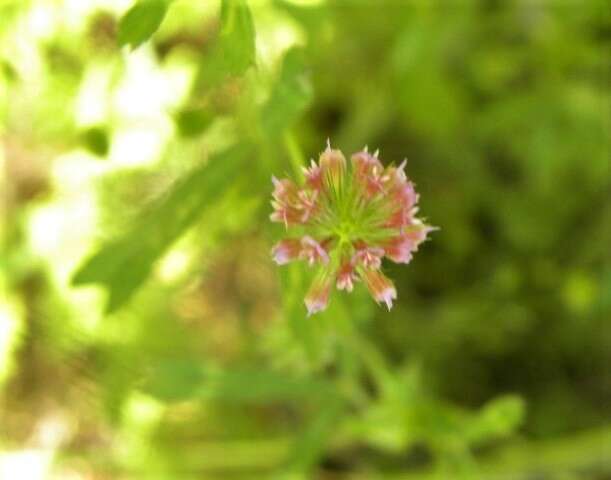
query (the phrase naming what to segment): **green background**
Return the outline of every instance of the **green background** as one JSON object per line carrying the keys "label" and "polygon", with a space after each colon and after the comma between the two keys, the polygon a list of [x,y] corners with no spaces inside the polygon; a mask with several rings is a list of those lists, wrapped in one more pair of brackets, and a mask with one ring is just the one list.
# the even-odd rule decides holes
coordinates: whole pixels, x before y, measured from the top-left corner
{"label": "green background", "polygon": [[[602,480],[611,478],[611,327],[610,8],[603,0],[468,1],[144,0],[1,0],[0,13],[0,479],[421,479]],[[270,247],[284,235],[284,227],[269,222],[272,175],[290,176],[324,148],[327,138],[347,155],[367,145],[387,163],[408,159],[407,173],[421,193],[420,214],[438,228],[408,266],[386,265],[384,270],[397,284],[398,299],[391,313],[376,305],[360,283],[352,294],[335,292],[328,311],[306,319],[303,297],[312,273],[303,263],[279,268],[270,261]]]}

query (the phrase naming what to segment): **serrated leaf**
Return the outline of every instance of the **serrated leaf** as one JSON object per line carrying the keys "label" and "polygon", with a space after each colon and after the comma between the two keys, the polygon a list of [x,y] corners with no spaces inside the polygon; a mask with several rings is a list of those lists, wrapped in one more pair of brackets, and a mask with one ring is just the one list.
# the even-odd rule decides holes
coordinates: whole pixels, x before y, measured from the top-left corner
{"label": "serrated leaf", "polygon": [[267,135],[272,136],[280,134],[294,123],[312,101],[313,93],[310,81],[307,75],[303,50],[299,48],[292,48],[285,54],[279,78],[272,90],[272,94],[262,110],[262,122],[263,128]]}
{"label": "serrated leaf", "polygon": [[237,76],[243,74],[250,66],[254,65],[256,56],[255,30],[251,12],[244,0],[223,0],[221,4],[221,31],[216,47],[210,55],[203,58],[199,73],[198,84],[213,87],[219,84],[228,76]]}
{"label": "serrated leaf", "polygon": [[73,278],[73,285],[96,283],[103,285],[109,292],[107,312],[114,311],[126,303],[147,278],[155,262],[175,240],[209,208],[213,205],[216,199],[226,186],[237,174],[244,158],[251,149],[244,145],[238,145],[209,159],[207,163],[193,171],[173,187],[167,195],[145,213],[130,231],[118,238],[108,241],[80,267]]}
{"label": "serrated leaf", "polygon": [[118,28],[118,41],[120,46],[130,45],[132,48],[136,48],[150,38],[159,28],[167,12],[169,4],[169,0],[140,0],[127,11],[120,20]]}

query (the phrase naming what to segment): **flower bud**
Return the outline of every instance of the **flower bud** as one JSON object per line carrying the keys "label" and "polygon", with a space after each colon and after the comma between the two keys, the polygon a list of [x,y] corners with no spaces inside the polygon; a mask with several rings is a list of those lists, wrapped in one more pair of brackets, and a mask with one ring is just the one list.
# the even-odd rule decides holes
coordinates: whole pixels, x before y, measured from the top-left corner
{"label": "flower bud", "polygon": [[319,161],[320,168],[324,175],[324,180],[329,188],[337,192],[341,187],[342,182],[346,168],[346,161],[342,151],[335,149],[331,149],[329,142],[327,147],[320,156]]}

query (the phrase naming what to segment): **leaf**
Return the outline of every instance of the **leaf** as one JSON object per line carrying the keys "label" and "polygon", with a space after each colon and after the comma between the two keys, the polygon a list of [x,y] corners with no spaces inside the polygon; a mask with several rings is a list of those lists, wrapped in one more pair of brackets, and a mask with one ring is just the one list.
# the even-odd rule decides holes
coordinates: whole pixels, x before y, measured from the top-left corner
{"label": "leaf", "polygon": [[333,434],[335,428],[342,419],[342,411],[344,407],[344,403],[339,397],[329,397],[318,411],[318,414],[311,423],[297,439],[289,456],[288,467],[288,472],[295,473],[309,473],[312,467],[316,465],[326,449],[329,437]]}
{"label": "leaf", "polygon": [[176,116],[176,123],[181,136],[188,138],[196,137],[204,132],[211,124],[215,118],[212,112],[206,109],[200,108],[187,108],[180,111]]}
{"label": "leaf", "polygon": [[217,45],[211,54],[203,59],[200,68],[197,84],[209,87],[215,87],[229,76],[238,76],[243,74],[250,66],[254,65],[256,56],[255,29],[250,10],[244,0],[223,0],[221,4],[221,30]]}
{"label": "leaf", "polygon": [[311,6],[300,5],[284,0],[273,0],[273,5],[280,10],[284,11],[293,18],[296,22],[302,26],[310,38],[308,44],[311,45],[325,37],[321,33],[325,26],[325,22],[329,19],[328,7],[324,4]]}
{"label": "leaf", "polygon": [[130,45],[132,48],[136,48],[150,38],[159,28],[166,14],[169,4],[168,0],[140,0],[130,8],[124,16],[120,20],[118,28],[118,41],[120,46]]}
{"label": "leaf", "polygon": [[145,392],[161,400],[171,402],[189,400],[211,400],[215,401],[258,404],[278,401],[328,398],[332,394],[331,386],[325,382],[305,377],[293,377],[274,371],[249,369],[224,371],[211,367],[205,367],[188,360],[182,361],[162,362],[154,369],[144,387]]}
{"label": "leaf", "polygon": [[237,175],[243,159],[251,149],[244,145],[237,145],[209,159],[207,163],[192,172],[182,181],[175,185],[167,195],[145,213],[130,231],[118,238],[108,241],[79,268],[72,280],[74,285],[97,283],[105,286],[110,294],[107,306],[107,312],[114,311],[126,303],[147,278],[155,262],[173,242],[209,208],[231,180]]}
{"label": "leaf", "polygon": [[305,72],[305,63],[303,50],[298,48],[292,48],[285,54],[279,78],[268,101],[262,109],[262,123],[264,131],[270,136],[278,135],[291,126],[311,103],[313,96],[313,90],[309,79]]}
{"label": "leaf", "polygon": [[6,79],[11,83],[16,83],[19,79],[19,75],[15,68],[11,63],[4,59],[0,59],[0,70]]}
{"label": "leaf", "polygon": [[110,147],[110,142],[107,130],[104,126],[93,126],[83,131],[81,135],[81,141],[86,149],[95,155],[102,157],[106,156],[108,154]]}
{"label": "leaf", "polygon": [[513,395],[506,395],[494,399],[483,407],[468,430],[467,435],[470,440],[474,442],[480,442],[499,437],[504,437],[512,433],[523,421],[525,410],[525,405],[523,400],[519,396]]}
{"label": "leaf", "polygon": [[239,74],[245,71],[250,65],[254,64],[256,51],[255,40],[255,32],[254,25],[251,13],[245,1],[243,0],[223,0],[221,4],[221,48],[227,72],[231,74]]}

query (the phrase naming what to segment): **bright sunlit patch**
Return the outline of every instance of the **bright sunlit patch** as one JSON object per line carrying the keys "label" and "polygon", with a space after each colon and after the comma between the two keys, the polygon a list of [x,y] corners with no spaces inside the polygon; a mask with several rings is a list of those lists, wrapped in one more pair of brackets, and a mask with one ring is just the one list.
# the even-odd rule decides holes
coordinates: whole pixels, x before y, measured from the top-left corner
{"label": "bright sunlit patch", "polygon": [[46,39],[53,36],[58,26],[56,7],[49,3],[40,3],[31,7],[27,21],[28,34],[38,39]]}
{"label": "bright sunlit patch", "polygon": [[[12,372],[14,368],[14,354],[18,347],[22,337],[24,325],[23,322],[23,309],[21,304],[14,300],[9,299],[8,293],[3,291],[0,285],[0,297],[4,298],[0,305],[0,385],[5,381]],[[4,478],[0,474],[0,478]]]}
{"label": "bright sunlit patch", "polygon": [[264,23],[269,26],[265,30],[258,32],[257,39],[257,48],[258,58],[261,63],[269,66],[274,65],[286,50],[297,44],[303,44],[305,40],[303,32],[297,27],[294,24],[284,21],[285,17],[269,10],[260,10],[254,9],[253,14],[257,23]]}
{"label": "bright sunlit patch", "polygon": [[108,116],[109,83],[112,72],[108,67],[95,65],[87,69],[75,102],[75,121],[77,125],[83,126],[105,122]]}
{"label": "bright sunlit patch", "polygon": [[49,267],[50,280],[58,294],[69,300],[74,313],[73,318],[83,333],[93,333],[98,326],[101,318],[103,295],[99,289],[75,289],[70,286],[71,277],[83,258],[89,253],[93,240],[97,215],[97,209],[89,192],[84,191],[35,210],[31,215],[29,223],[29,235],[31,248]]}
{"label": "bright sunlit patch", "polygon": [[190,253],[187,249],[174,248],[163,257],[159,263],[156,271],[157,277],[165,283],[172,283],[181,277],[187,270],[192,260]]}
{"label": "bright sunlit patch", "polygon": [[[23,15],[14,22],[12,30],[6,31],[8,42],[0,37],[0,48],[0,54],[11,58],[11,65],[17,72],[20,79],[24,79],[33,89],[40,88],[40,83],[39,79],[34,85],[34,79],[38,79],[43,78],[44,72],[44,68],[40,53],[36,34],[39,33],[31,30],[31,23],[42,22],[44,20],[32,20],[27,15]],[[43,13],[38,13],[37,15],[44,17]],[[10,50],[7,48],[10,44]]]}
{"label": "bright sunlit patch", "polygon": [[167,113],[167,109],[179,105],[182,101],[189,85],[189,79],[186,72],[182,73],[174,71],[170,73],[159,67],[150,48],[144,46],[134,51],[126,52],[124,56],[125,66],[125,76],[115,92],[114,105],[118,113],[124,118],[131,120],[138,120],[149,119]]}
{"label": "bright sunlit patch", "polygon": [[53,451],[39,450],[24,450],[8,453],[0,453],[0,479],[31,480],[46,480],[52,463],[53,455]]}
{"label": "bright sunlit patch", "polygon": [[143,47],[135,51],[125,54],[125,76],[113,95],[114,99],[113,108],[117,118],[116,132],[110,154],[111,163],[117,166],[139,166],[153,163],[159,159],[173,132],[173,122],[170,114],[184,101],[192,81],[194,69],[175,64],[160,69],[150,49]]}
{"label": "bright sunlit patch", "polygon": [[93,231],[97,214],[96,206],[89,192],[80,192],[65,199],[39,208],[32,212],[29,225],[31,247],[36,254],[42,257],[59,260],[55,266],[60,276],[66,279],[69,275],[70,270],[74,267],[74,258],[78,258],[82,253],[83,233]]}
{"label": "bright sunlit patch", "polygon": [[137,392],[133,392],[130,396],[126,404],[124,411],[124,424],[132,431],[138,431],[142,433],[149,431],[155,427],[161,419],[165,409],[164,404],[150,396]]}
{"label": "bright sunlit patch", "polygon": [[100,162],[84,152],[76,151],[58,157],[54,160],[52,174],[54,198],[43,205],[32,210],[28,218],[28,240],[31,251],[48,265],[50,280],[59,294],[70,299],[70,304],[74,310],[74,319],[85,332],[90,332],[97,327],[101,314],[103,297],[97,289],[74,289],[70,287],[70,279],[83,258],[88,255],[95,240],[99,215],[93,182],[109,168],[106,162]]}
{"label": "bright sunlit patch", "polygon": [[61,412],[57,411],[46,415],[37,422],[36,428],[33,433],[32,440],[36,445],[49,450],[59,448],[73,436],[76,425],[74,420],[70,415],[68,411]]}
{"label": "bright sunlit patch", "polygon": [[107,162],[101,161],[94,156],[84,151],[79,150],[75,150],[56,157],[53,163],[52,177],[56,192],[61,196],[69,193],[84,192],[92,198],[87,202],[91,203],[94,201],[91,189],[93,181],[113,169]]}
{"label": "bright sunlit patch", "polygon": [[144,127],[125,130],[119,132],[114,135],[112,147],[109,157],[111,162],[118,167],[132,167],[141,166],[154,163],[159,159],[163,152],[165,145],[171,134],[171,127],[168,122],[163,122],[155,128],[148,128]]}

